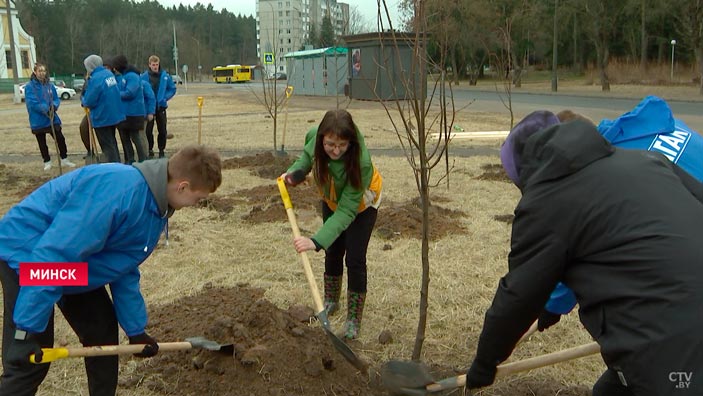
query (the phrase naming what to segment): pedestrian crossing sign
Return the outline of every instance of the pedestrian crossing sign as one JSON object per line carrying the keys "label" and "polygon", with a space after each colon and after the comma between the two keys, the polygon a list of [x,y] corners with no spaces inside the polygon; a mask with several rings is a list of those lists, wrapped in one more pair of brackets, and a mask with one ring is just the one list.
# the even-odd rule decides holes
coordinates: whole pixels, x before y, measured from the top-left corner
{"label": "pedestrian crossing sign", "polygon": [[267,53],[264,53],[264,64],[273,64],[274,62],[273,53],[269,52],[265,52]]}

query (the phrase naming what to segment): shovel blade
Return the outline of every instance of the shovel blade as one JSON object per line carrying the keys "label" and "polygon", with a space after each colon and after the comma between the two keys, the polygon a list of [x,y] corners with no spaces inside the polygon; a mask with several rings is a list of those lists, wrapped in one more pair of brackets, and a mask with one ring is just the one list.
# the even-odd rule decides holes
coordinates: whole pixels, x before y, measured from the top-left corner
{"label": "shovel blade", "polygon": [[189,338],[186,338],[186,341],[190,343],[193,348],[203,349],[211,351],[219,352],[224,354],[228,354],[230,355],[234,353],[234,348],[233,344],[220,344],[214,341],[207,339],[203,337],[193,337]]}
{"label": "shovel blade", "polygon": [[368,370],[368,363],[367,363],[356,355],[347,344],[336,335],[332,331],[325,311],[323,310],[316,315],[319,321],[320,321],[325,332],[335,348],[342,354],[347,361],[360,371],[366,373]]}
{"label": "shovel blade", "polygon": [[420,363],[404,361],[394,361],[393,360],[384,364],[381,369],[381,379],[383,387],[393,394],[413,396],[418,395],[428,395],[427,386],[435,382],[426,366]]}

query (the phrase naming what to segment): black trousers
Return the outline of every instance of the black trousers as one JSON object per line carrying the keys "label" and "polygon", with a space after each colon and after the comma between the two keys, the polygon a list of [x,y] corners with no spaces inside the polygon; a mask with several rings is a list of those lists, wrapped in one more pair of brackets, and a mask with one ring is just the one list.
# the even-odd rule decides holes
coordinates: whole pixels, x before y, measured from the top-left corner
{"label": "black trousers", "polygon": [[[326,251],[325,258],[325,274],[329,276],[343,276],[343,265],[346,260],[348,284],[347,290],[365,294],[367,290],[367,263],[366,258],[368,245],[377,217],[377,209],[370,207],[357,215],[349,226],[332,244]],[[325,221],[334,213],[323,200],[322,205],[322,214]]]}
{"label": "black trousers", "polygon": [[116,128],[116,124],[111,126],[99,127],[94,128],[95,133],[103,154],[106,158],[106,162],[121,162],[117,141],[115,136]]}
{"label": "black trousers", "polygon": [[157,141],[157,145],[159,152],[163,152],[166,146],[167,126],[167,119],[166,108],[157,108],[153,119],[146,124],[146,134],[149,152],[152,153],[154,148],[154,139],[153,132],[154,124],[156,124],[158,130]]}
{"label": "black trousers", "polygon": [[[43,161],[48,163],[51,159],[50,152],[47,143],[47,135],[51,135],[51,127],[50,127],[39,130],[33,131],[37,141]],[[67,158],[67,148],[65,138],[62,132],[62,129],[60,125],[54,125],[54,133],[56,141],[58,144],[60,158]]]}
{"label": "black trousers", "polygon": [[[64,295],[57,304],[62,313],[84,346],[115,345],[119,343],[118,324],[112,302],[104,286],[86,293],[71,295]],[[0,260],[0,281],[2,282],[4,307],[3,320],[2,358],[3,372],[0,378],[0,396],[33,396],[44,379],[50,367],[49,363],[33,365],[28,368],[11,365],[6,360],[5,352],[14,341],[15,326],[13,321],[14,309],[20,287],[17,273],[4,262]],[[116,391],[118,378],[118,356],[107,356],[105,357],[90,357],[84,358],[90,396],[114,396]],[[54,341],[53,311],[47,326],[44,332],[35,335],[43,348],[52,348]]]}
{"label": "black trousers", "polygon": [[594,385],[592,393],[592,396],[634,396],[632,390],[622,384],[615,370],[607,369],[601,376]]}

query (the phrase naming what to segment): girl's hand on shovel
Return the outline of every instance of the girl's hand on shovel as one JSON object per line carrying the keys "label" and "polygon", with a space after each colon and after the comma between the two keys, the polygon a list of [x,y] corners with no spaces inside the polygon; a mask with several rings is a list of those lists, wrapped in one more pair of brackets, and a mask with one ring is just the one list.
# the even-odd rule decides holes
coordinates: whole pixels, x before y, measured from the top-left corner
{"label": "girl's hand on shovel", "polygon": [[128,337],[130,344],[145,344],[143,350],[139,353],[134,354],[134,356],[143,358],[155,356],[159,350],[159,346],[155,339],[154,339],[145,332],[138,335]]}
{"label": "girl's hand on shovel", "polygon": [[294,245],[297,252],[300,253],[311,250],[316,250],[317,248],[315,244],[312,239],[305,237],[300,236],[294,238]]}

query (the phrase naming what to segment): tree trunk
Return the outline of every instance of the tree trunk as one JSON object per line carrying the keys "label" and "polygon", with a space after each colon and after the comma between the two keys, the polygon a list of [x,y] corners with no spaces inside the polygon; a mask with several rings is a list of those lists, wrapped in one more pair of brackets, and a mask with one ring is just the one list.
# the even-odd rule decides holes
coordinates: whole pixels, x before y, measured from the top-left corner
{"label": "tree trunk", "polygon": [[646,71],[647,67],[647,42],[648,40],[646,26],[646,0],[641,0],[641,43],[640,66],[640,71]]}
{"label": "tree trunk", "polygon": [[598,65],[601,85],[602,91],[606,92],[610,92],[610,85],[609,78],[607,74],[608,59],[609,53],[606,43],[601,43],[599,48],[597,49],[598,53]]}
{"label": "tree trunk", "polygon": [[699,94],[703,96],[703,47],[699,46],[694,50],[695,56],[698,66],[698,72]]}

